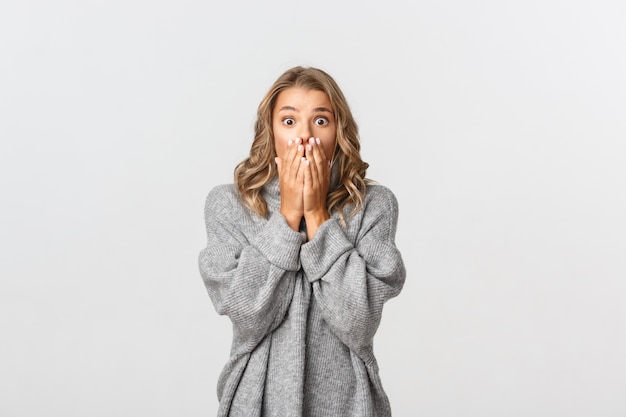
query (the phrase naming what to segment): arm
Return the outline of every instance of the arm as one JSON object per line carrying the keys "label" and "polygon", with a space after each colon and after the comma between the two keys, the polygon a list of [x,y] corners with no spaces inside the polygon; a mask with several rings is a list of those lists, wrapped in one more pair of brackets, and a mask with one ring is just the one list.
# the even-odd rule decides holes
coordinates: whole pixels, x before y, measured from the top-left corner
{"label": "arm", "polygon": [[210,193],[206,201],[205,212],[207,239],[207,247],[200,252],[199,259],[200,272],[216,311],[220,314],[229,316],[233,324],[235,343],[242,346],[245,351],[250,351],[260,342],[265,335],[272,331],[282,322],[293,295],[295,273],[300,268],[299,255],[301,243],[301,235],[290,228],[280,214],[274,213],[249,242],[241,229],[246,223],[247,216],[233,194],[224,192],[224,188],[217,188]]}
{"label": "arm", "polygon": [[350,241],[338,221],[334,218],[322,224],[312,240],[302,246],[301,255],[302,266],[309,280],[313,285],[314,295],[320,304],[324,318],[335,334],[352,350],[363,357],[373,344],[373,339],[381,319],[383,304],[389,299],[399,294],[405,281],[405,269],[400,253],[394,243],[397,222],[398,208],[397,201],[390,191],[381,187],[373,199],[366,205],[355,245]]}

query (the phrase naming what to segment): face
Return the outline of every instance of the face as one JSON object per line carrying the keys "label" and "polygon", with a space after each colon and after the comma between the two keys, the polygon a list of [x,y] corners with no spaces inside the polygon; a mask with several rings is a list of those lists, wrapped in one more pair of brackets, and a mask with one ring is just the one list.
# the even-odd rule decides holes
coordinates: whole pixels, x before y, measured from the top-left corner
{"label": "face", "polygon": [[323,91],[305,89],[297,87],[291,87],[279,93],[273,110],[272,119],[275,147],[277,156],[284,159],[287,152],[288,141],[300,138],[307,141],[310,137],[319,138],[325,154],[328,161],[332,158],[336,142],[336,124],[333,109],[328,95]]}

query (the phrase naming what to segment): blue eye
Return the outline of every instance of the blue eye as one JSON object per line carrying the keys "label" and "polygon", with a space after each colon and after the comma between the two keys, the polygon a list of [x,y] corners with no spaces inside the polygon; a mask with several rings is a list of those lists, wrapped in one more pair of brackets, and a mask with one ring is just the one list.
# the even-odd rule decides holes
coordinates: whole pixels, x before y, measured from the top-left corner
{"label": "blue eye", "polygon": [[293,126],[295,124],[295,120],[292,118],[285,118],[284,120],[283,118],[283,123],[288,126]]}
{"label": "blue eye", "polygon": [[320,118],[315,119],[315,124],[321,126],[329,124],[329,123],[328,119],[323,117],[318,117]]}

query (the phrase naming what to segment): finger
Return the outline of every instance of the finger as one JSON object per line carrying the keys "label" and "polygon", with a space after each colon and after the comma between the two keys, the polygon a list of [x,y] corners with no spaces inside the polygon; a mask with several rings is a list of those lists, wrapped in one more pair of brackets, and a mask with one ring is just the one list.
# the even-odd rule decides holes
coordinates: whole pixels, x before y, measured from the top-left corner
{"label": "finger", "polygon": [[293,165],[296,183],[301,185],[304,180],[304,164],[306,160],[304,155],[305,155],[305,144],[298,144],[296,157],[294,159],[294,165]]}
{"label": "finger", "polygon": [[297,152],[296,147],[298,146],[295,144],[296,140],[297,139],[291,140],[291,138],[288,142],[287,147],[287,153],[285,157],[285,161],[287,165],[291,165],[295,156]]}
{"label": "finger", "polygon": [[312,178],[311,165],[312,167],[311,161],[305,158],[303,160],[303,174],[304,188],[306,193],[310,188],[312,184],[313,179]]}
{"label": "finger", "polygon": [[304,146],[305,146],[304,142],[301,138],[296,138],[293,145],[292,144],[294,151],[292,163],[296,163],[297,166],[299,164],[300,160],[305,154]]}
{"label": "finger", "polygon": [[309,151],[307,160],[308,164],[308,171],[310,172],[310,176],[309,180],[312,187],[316,188],[319,186],[320,180],[319,175],[320,175],[318,163],[319,155],[315,145],[310,144],[306,146]]}
{"label": "finger", "polygon": [[297,138],[293,141],[289,140],[289,149],[287,159],[288,157],[287,164],[288,162],[287,173],[286,171],[287,176],[293,179],[297,176],[297,172],[299,168],[301,158],[304,152],[302,147],[300,138]]}
{"label": "finger", "polygon": [[308,169],[307,168],[307,162],[306,158],[302,155],[299,162],[298,169],[296,175],[296,182],[299,184],[303,184],[305,181],[305,174]]}
{"label": "finger", "polygon": [[319,167],[321,172],[326,172],[324,168],[326,168],[329,164],[323,147],[319,138],[316,138],[315,140],[317,151],[318,151],[316,155],[316,161]]}
{"label": "finger", "polygon": [[275,157],[275,162],[276,164],[279,177],[281,176],[281,171],[282,161],[280,157]]}
{"label": "finger", "polygon": [[327,166],[328,164],[325,155],[323,147],[321,146],[321,142],[319,138],[315,138],[313,147],[314,149],[313,153],[315,169],[314,167],[315,174],[320,182],[321,184],[325,179],[327,171]]}

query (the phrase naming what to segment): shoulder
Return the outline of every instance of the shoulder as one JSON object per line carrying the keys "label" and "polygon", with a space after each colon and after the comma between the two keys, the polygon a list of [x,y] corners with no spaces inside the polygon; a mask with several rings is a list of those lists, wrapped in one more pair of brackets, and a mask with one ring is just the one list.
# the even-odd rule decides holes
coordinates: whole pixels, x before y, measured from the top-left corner
{"label": "shoulder", "polygon": [[209,191],[205,201],[205,213],[219,214],[227,210],[231,213],[234,208],[241,206],[240,196],[235,184],[224,184],[218,185]]}
{"label": "shoulder", "polygon": [[357,240],[366,235],[372,233],[376,233],[382,239],[393,239],[397,225],[399,212],[397,199],[394,193],[386,186],[376,183],[371,183],[367,185],[362,207],[352,219],[347,219],[357,231]]}
{"label": "shoulder", "polygon": [[372,183],[367,185],[364,201],[364,207],[369,210],[373,210],[390,211],[397,214],[398,210],[398,201],[394,193],[387,187],[381,184],[376,183]]}
{"label": "shoulder", "polygon": [[388,187],[377,183],[368,184],[364,198],[363,205],[360,210],[360,215],[358,215],[361,232],[368,230],[376,225],[385,225],[386,229],[393,231],[397,224],[399,214],[398,203],[396,196]]}

